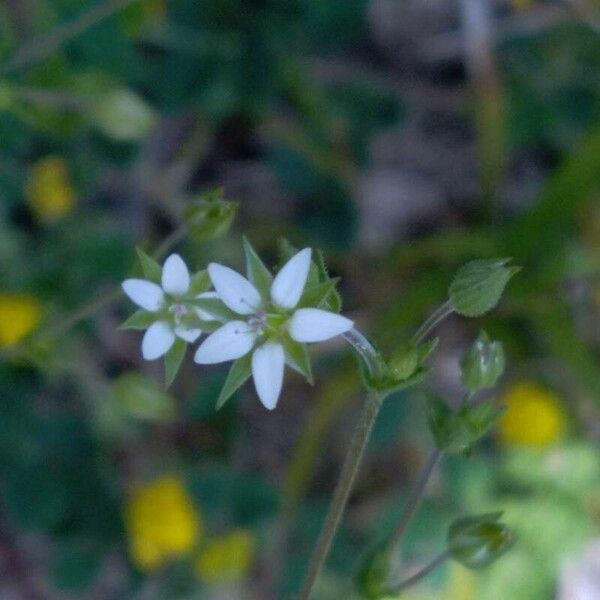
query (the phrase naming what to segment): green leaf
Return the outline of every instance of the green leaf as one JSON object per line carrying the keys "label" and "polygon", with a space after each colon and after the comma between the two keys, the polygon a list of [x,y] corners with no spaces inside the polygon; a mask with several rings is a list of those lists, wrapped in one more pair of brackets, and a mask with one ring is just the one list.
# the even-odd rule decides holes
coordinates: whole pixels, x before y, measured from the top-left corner
{"label": "green leaf", "polygon": [[333,310],[331,302],[332,294],[337,294],[336,286],[339,281],[339,277],[334,279],[331,279],[312,286],[307,286],[304,291],[298,306],[301,307],[312,307],[321,308],[329,310]]}
{"label": "green leaf", "polygon": [[137,246],[136,251],[145,277],[149,280],[160,284],[162,276],[162,268],[160,264]]}
{"label": "green leaf", "polygon": [[509,550],[515,543],[517,538],[513,530],[498,521],[503,513],[497,512],[487,514],[465,517],[457,520],[450,526],[448,534],[448,549],[452,558],[468,568],[473,569],[478,569],[488,566]]}
{"label": "green leaf", "polygon": [[459,314],[470,317],[480,316],[494,308],[498,303],[508,282],[520,269],[519,267],[507,267],[508,259],[496,259],[492,260],[480,260],[472,261],[461,267],[455,276],[449,288],[449,297],[452,308]]}
{"label": "green leaf", "polygon": [[283,341],[286,357],[286,361],[289,366],[305,377],[309,384],[313,385],[314,382],[313,377],[309,354],[306,345],[287,338]]}
{"label": "green leaf", "polygon": [[223,190],[220,188],[203,193],[198,199],[192,201],[186,209],[184,215],[186,224],[191,235],[198,241],[205,241],[225,235],[230,228],[237,213],[237,203],[225,200],[223,197]]}
{"label": "green leaf", "polygon": [[[214,298],[194,298],[186,301],[187,304],[190,304],[206,311],[212,315],[217,319],[227,321],[239,319],[241,317],[229,309],[220,299]],[[202,322],[208,324],[211,322]]]}
{"label": "green leaf", "polygon": [[246,261],[246,271],[248,279],[253,283],[263,298],[268,298],[273,278],[272,274],[260,258],[246,237],[244,235],[243,242],[244,250]]}
{"label": "green leaf", "polygon": [[159,387],[155,381],[148,377],[139,373],[127,373],[122,375],[114,382],[112,390],[120,408],[130,416],[138,419],[150,421],[163,421],[171,418],[174,412],[172,398]]}
{"label": "green leaf", "polygon": [[211,286],[211,281],[209,276],[207,270],[202,270],[194,274],[191,278],[189,293],[191,295],[196,295],[205,292],[209,290]]}
{"label": "green leaf", "polygon": [[459,410],[455,412],[442,400],[437,395],[431,395],[429,399],[429,426],[437,447],[441,450],[451,453],[464,454],[470,452],[472,446],[488,432],[503,412],[504,408],[496,405],[491,401],[475,404],[463,403]]}
{"label": "green leaf", "polygon": [[504,371],[505,365],[505,357],[502,344],[496,341],[492,342],[483,330],[479,337],[464,355],[461,362],[461,374],[462,382],[466,389],[474,392],[493,387],[497,382]]}
{"label": "green leaf", "polygon": [[247,380],[251,375],[251,353],[248,353],[247,355],[233,362],[225,382],[218,397],[216,405],[216,410],[220,410],[229,399]]}
{"label": "green leaf", "polygon": [[187,343],[178,337],[171,348],[164,357],[165,371],[165,388],[168,389],[173,382],[179,370],[186,353]]}
{"label": "green leaf", "polygon": [[154,323],[157,319],[157,315],[158,314],[143,310],[138,310],[123,323],[119,327],[120,330],[144,330]]}
{"label": "green leaf", "polygon": [[339,278],[331,278],[328,271],[323,254],[321,250],[316,250],[314,254],[313,260],[318,272],[318,278],[320,282],[334,282],[334,286],[330,290],[327,296],[323,299],[324,307],[333,312],[340,313],[342,309],[342,299],[337,289],[337,283],[339,282]]}

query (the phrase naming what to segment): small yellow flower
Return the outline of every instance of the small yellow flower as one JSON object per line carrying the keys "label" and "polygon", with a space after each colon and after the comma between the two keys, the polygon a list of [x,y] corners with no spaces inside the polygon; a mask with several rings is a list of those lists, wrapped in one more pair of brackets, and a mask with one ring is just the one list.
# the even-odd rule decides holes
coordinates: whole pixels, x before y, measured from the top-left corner
{"label": "small yellow flower", "polygon": [[125,519],[128,532],[131,556],[134,563],[142,570],[150,570],[158,567],[168,560],[186,555],[196,544],[201,534],[202,524],[192,500],[188,494],[181,479],[174,475],[166,475],[151,483],[139,486],[132,492],[125,509]]}
{"label": "small yellow flower", "polygon": [[39,322],[41,318],[42,311],[40,303],[32,296],[23,294],[9,293],[0,293],[0,347],[4,347],[12,345],[18,342],[32,332]]}
{"label": "small yellow flower", "polygon": [[500,439],[506,443],[542,448],[551,445],[561,437],[565,429],[567,419],[557,397],[551,392],[534,383],[524,382],[515,385],[508,390],[504,398],[507,409],[500,422],[499,433]]}
{"label": "small yellow flower", "polygon": [[59,220],[71,212],[75,203],[75,193],[70,180],[68,166],[65,160],[56,156],[49,156],[32,165],[26,185],[26,196],[32,210],[40,221],[53,222]]}
{"label": "small yellow flower", "polygon": [[250,531],[243,529],[237,529],[226,535],[208,541],[198,557],[196,563],[196,571],[199,577],[204,581],[211,584],[234,581],[241,579],[247,574],[252,564],[255,542],[255,538]]}

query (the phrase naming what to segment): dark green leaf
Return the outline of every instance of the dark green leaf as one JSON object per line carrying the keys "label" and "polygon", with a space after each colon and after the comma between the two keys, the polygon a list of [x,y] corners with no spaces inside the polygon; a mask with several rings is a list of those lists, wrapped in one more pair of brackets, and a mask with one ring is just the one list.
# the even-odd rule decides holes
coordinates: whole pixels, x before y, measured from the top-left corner
{"label": "dark green leaf", "polygon": [[220,410],[227,401],[247,380],[251,375],[251,352],[245,356],[233,362],[225,382],[219,395],[216,405],[216,410]]}
{"label": "dark green leaf", "polygon": [[162,268],[160,264],[138,247],[136,251],[141,264],[144,275],[149,280],[160,284],[162,276]]}
{"label": "dark green leaf", "polygon": [[123,323],[119,327],[120,330],[142,330],[147,328],[157,320],[157,314],[151,312],[142,310],[138,310]]}
{"label": "dark green leaf", "polygon": [[314,383],[310,358],[305,344],[297,342],[288,338],[289,339],[284,340],[284,346],[286,357],[286,361],[289,366],[305,377],[306,380],[312,385]]}
{"label": "dark green leaf", "polygon": [[263,298],[269,298],[270,290],[273,279],[272,275],[269,270],[260,258],[246,237],[244,237],[243,242],[246,264],[246,271],[248,279],[253,283]]}
{"label": "dark green leaf", "polygon": [[164,360],[165,366],[165,388],[169,388],[173,382],[179,370],[186,353],[187,343],[178,337],[171,348],[167,353]]}
{"label": "dark green leaf", "polygon": [[449,291],[450,304],[455,311],[464,316],[473,317],[479,316],[494,308],[498,303],[508,282],[520,269],[519,267],[507,267],[508,259],[496,259],[492,260],[478,260],[470,262],[460,268],[450,286]]}

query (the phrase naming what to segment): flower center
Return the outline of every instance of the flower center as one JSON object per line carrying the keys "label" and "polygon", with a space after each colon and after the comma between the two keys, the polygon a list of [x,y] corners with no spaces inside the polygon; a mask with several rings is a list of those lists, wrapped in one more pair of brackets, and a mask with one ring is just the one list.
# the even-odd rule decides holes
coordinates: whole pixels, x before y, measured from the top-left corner
{"label": "flower center", "polygon": [[188,308],[184,305],[180,303],[175,303],[169,307],[169,311],[174,315],[176,320],[180,320],[188,314]]}
{"label": "flower center", "polygon": [[266,326],[267,322],[267,316],[264,312],[260,311],[251,316],[248,320],[248,324],[254,331],[259,332]]}

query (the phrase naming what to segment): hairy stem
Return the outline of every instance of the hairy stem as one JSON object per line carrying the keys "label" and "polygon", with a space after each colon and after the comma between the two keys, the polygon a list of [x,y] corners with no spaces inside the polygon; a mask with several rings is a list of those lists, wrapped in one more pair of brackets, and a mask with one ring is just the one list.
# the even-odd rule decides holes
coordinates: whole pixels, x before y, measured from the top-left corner
{"label": "hairy stem", "polygon": [[414,345],[420,344],[435,327],[454,312],[454,310],[449,301],[447,301],[431,314],[419,328],[411,340]]}
{"label": "hairy stem", "polygon": [[427,484],[434,469],[442,456],[442,452],[436,448],[430,455],[426,462],[423,466],[412,488],[406,506],[398,524],[390,537],[389,542],[390,549],[398,545],[408,528],[412,520],[421,504]]}
{"label": "hairy stem", "polygon": [[353,435],[329,509],[312,554],[304,584],[299,596],[299,600],[309,600],[318,577],[323,567],[338,528],[357,474],[371,431],[384,398],[383,394],[371,393],[364,404],[360,418]]}

